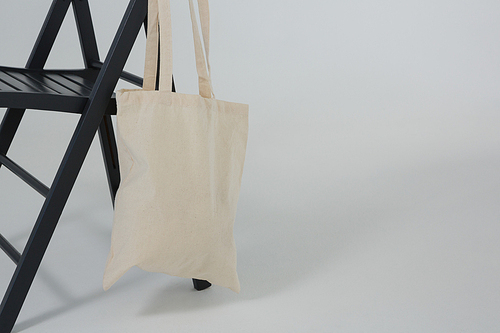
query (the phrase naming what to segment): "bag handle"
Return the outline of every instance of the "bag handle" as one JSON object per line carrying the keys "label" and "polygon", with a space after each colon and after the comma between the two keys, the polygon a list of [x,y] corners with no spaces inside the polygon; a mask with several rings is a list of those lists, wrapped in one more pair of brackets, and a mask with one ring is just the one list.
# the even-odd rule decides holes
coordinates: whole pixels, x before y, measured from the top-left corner
{"label": "bag handle", "polygon": [[158,58],[158,44],[159,40],[158,21],[158,0],[148,0],[147,35],[146,43],[145,66],[144,68],[143,89],[148,91],[155,90],[157,70]]}
{"label": "bag handle", "polygon": [[[146,59],[145,64],[143,90],[154,90],[156,81],[158,58],[158,40],[160,45],[159,58],[160,56],[159,85],[159,91],[171,91],[172,87],[172,36],[170,6],[170,0],[149,0],[148,7],[148,33],[146,45]],[[198,0],[198,4],[200,16],[200,20],[205,48],[205,56],[203,53],[194,7],[193,1],[189,0],[190,13],[191,17],[197,70],[199,87],[199,93],[202,97],[209,98],[214,97],[211,81],[210,70],[210,66],[208,58],[209,52],[209,15],[208,0]]]}
{"label": "bag handle", "polygon": [[209,56],[209,11],[208,0],[197,0],[200,18],[200,22],[203,38],[203,43],[205,47],[205,57],[203,53],[194,7],[193,0],[189,0],[190,13],[192,24],[194,42],[196,59],[196,63],[199,80],[199,94],[206,98],[210,98],[214,97],[211,79]]}

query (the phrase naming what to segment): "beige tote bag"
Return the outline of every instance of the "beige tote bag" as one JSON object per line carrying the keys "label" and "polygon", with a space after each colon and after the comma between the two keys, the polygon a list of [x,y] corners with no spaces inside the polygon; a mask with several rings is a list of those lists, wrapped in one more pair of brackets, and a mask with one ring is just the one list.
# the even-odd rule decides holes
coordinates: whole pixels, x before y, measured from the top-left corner
{"label": "beige tote bag", "polygon": [[[202,279],[238,292],[240,287],[236,269],[236,253],[233,230],[244,162],[248,132],[248,105],[215,100],[213,96],[208,59],[209,49],[209,23],[208,0],[197,0],[205,52],[202,47],[193,2],[189,0],[193,30],[197,69],[199,78],[199,96],[172,92],[172,51],[170,5],[168,0],[149,0],[146,60],[143,89],[117,91],[118,153],[122,180],[116,196],[111,246],[104,275],[103,287],[106,291],[128,270],[135,265],[149,272],[160,272],[179,277]],[[158,39],[160,39],[160,65],[159,90],[155,91]]]}

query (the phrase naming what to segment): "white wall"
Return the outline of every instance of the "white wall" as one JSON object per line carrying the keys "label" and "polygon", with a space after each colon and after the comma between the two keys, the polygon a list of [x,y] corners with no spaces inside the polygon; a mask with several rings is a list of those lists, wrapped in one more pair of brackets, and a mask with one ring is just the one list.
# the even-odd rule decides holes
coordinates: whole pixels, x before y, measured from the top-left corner
{"label": "white wall", "polygon": [[[248,316],[259,314],[260,320],[245,322],[249,331],[263,331],[271,326],[277,331],[325,331],[402,332],[498,331],[499,289],[500,145],[500,2],[488,0],[462,1],[439,0],[401,1],[318,1],[270,0],[237,1],[211,1],[211,60],[215,93],[218,98],[250,104],[250,136],[235,232],[239,253],[239,268],[243,291],[239,301],[261,300],[260,308],[245,308]],[[0,65],[24,66],[50,1],[0,0]],[[15,145],[13,153],[49,180],[65,148],[58,138],[69,138],[75,119],[57,115],[49,116],[60,128],[42,124],[48,116],[30,113],[21,132],[29,138]],[[174,74],[179,92],[197,92],[187,2],[179,1],[172,4],[174,28]],[[105,231],[109,229],[111,212],[99,150],[95,144],[79,181],[78,198],[85,198],[84,205],[101,205]],[[91,0],[101,56],[105,54],[126,5],[127,0]],[[72,19],[66,22],[47,66],[73,67],[82,65]],[[142,73],[144,38],[142,33],[127,68],[138,75]],[[48,153],[50,162],[34,162]],[[276,304],[274,315],[268,308],[265,304]],[[37,138],[34,147],[29,143],[30,135]],[[77,207],[83,202],[69,202],[70,207]],[[44,141],[48,131],[53,141]]]}

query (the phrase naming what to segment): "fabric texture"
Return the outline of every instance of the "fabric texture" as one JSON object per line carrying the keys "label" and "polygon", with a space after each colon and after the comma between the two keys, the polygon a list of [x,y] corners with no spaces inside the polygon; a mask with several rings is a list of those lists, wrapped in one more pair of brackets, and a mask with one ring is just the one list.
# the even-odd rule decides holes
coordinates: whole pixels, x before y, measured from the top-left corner
{"label": "fabric texture", "polygon": [[[121,178],[120,186],[115,199],[115,210],[110,250],[104,275],[103,286],[106,291],[131,267],[136,266],[147,271],[160,272],[179,277],[201,279],[240,292],[240,286],[236,270],[236,252],[233,230],[244,162],[248,132],[248,105],[216,100],[213,94],[208,60],[209,46],[209,16],[207,0],[198,0],[198,5],[204,50],[199,33],[193,1],[189,0],[193,30],[197,70],[199,78],[199,96],[172,92],[172,60],[170,10],[169,0],[150,0],[148,11],[148,35],[143,89],[117,91],[117,139]],[[160,58],[159,90],[155,90],[158,54]]]}

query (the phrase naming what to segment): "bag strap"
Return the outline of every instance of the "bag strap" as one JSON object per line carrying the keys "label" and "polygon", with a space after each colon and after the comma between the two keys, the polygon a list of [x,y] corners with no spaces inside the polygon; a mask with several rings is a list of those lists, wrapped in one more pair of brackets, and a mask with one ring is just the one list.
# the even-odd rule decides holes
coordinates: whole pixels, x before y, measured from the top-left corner
{"label": "bag strap", "polygon": [[144,73],[143,86],[142,88],[145,90],[155,90],[157,70],[158,58],[158,44],[159,40],[158,21],[158,0],[148,0],[148,15],[146,49]]}
{"label": "bag strap", "polygon": [[[158,59],[158,40],[160,43],[160,51],[159,90],[164,91],[171,91],[172,87],[172,36],[170,6],[170,0],[149,0],[148,9],[148,34],[146,46],[146,57],[143,88],[145,90],[154,90],[156,79]],[[210,70],[210,66],[208,58],[209,52],[209,15],[208,0],[198,0],[198,4],[203,38],[205,49],[205,56],[203,52],[193,1],[189,0],[190,13],[192,24],[195,53],[199,87],[199,93],[202,97],[209,98],[214,98],[211,80]]]}
{"label": "bag strap", "polygon": [[195,12],[194,9],[193,0],[189,0],[190,13],[191,17],[195,50],[196,60],[196,64],[199,80],[199,94],[206,98],[213,98],[213,92],[210,73],[209,54],[209,15],[208,0],[198,0],[198,5],[203,38],[206,58],[203,53]]}
{"label": "bag strap", "polygon": [[[209,77],[211,72],[209,60],[209,50],[210,22],[209,7],[208,0],[198,0],[198,6],[201,26],[205,49],[205,53],[207,62],[207,66]],[[191,16],[194,17],[193,13],[191,13]]]}

